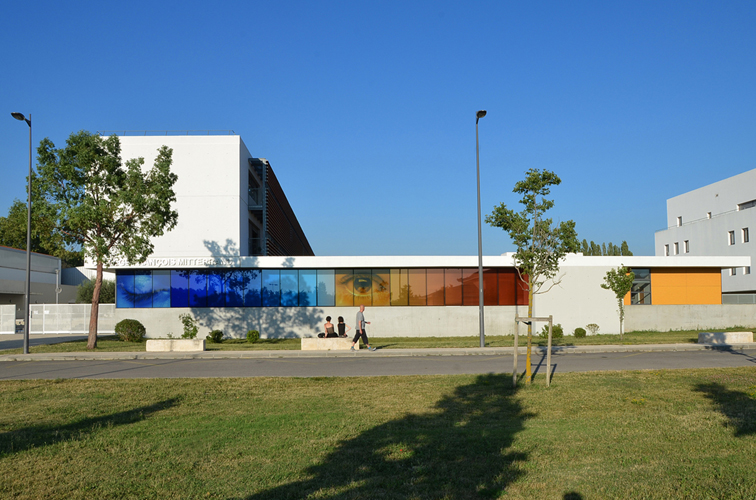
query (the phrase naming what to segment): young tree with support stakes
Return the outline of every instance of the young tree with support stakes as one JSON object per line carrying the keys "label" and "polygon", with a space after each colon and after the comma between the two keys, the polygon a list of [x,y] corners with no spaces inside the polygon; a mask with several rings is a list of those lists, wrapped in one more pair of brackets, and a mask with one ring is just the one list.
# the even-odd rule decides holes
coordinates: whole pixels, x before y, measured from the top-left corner
{"label": "young tree with support stakes", "polygon": [[604,289],[614,291],[618,304],[618,311],[620,323],[620,329],[621,343],[623,340],[624,304],[624,297],[631,291],[634,278],[634,273],[623,265],[618,268],[609,270],[604,277],[604,283],[600,285]]}
{"label": "young tree with support stakes", "polygon": [[[575,229],[575,223],[571,220],[552,226],[552,219],[544,218],[543,214],[554,206],[554,202],[545,198],[550,192],[550,187],[561,184],[561,179],[553,172],[546,170],[531,169],[526,172],[526,178],[516,183],[513,192],[522,195],[520,202],[525,208],[520,212],[508,209],[504,203],[497,206],[491,214],[486,216],[486,222],[495,227],[499,227],[506,231],[518,249],[513,258],[521,280],[527,284],[529,301],[528,308],[528,317],[533,317],[534,299],[535,295],[547,292],[561,280],[555,280],[560,262],[567,253],[576,252],[580,247]],[[526,359],[526,383],[529,384],[531,379],[532,323],[528,328]],[[550,285],[544,286],[550,281]]]}
{"label": "young tree with support stakes", "polygon": [[160,148],[153,167],[146,171],[142,170],[144,158],[131,159],[122,164],[120,142],[116,135],[105,138],[82,130],[67,139],[65,148],[57,149],[49,139],[42,140],[38,149],[37,195],[46,201],[42,206],[46,217],[55,221],[55,232],[63,236],[67,242],[82,245],[87,258],[96,263],[97,272],[94,285],[87,349],[94,349],[97,344],[97,328],[98,310],[104,267],[123,259],[130,265],[142,262],[151,254],[154,248],[150,239],[176,227],[178,213],[170,208],[176,199],[173,189],[177,176],[171,172],[172,150],[164,146]]}

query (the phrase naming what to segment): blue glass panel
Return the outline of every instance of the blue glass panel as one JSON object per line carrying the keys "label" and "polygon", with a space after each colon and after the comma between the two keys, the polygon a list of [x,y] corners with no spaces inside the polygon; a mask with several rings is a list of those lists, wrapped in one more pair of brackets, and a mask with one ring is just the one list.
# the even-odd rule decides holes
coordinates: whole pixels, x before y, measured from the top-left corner
{"label": "blue glass panel", "polygon": [[280,275],[279,270],[262,270],[262,300],[263,306],[270,307],[276,307],[280,305]]}
{"label": "blue glass panel", "polygon": [[245,287],[247,279],[246,277],[247,273],[242,270],[229,270],[226,275],[225,288],[224,286],[225,301],[226,307],[239,307],[244,306],[244,299]]}
{"label": "blue glass panel", "polygon": [[116,284],[117,288],[116,293],[116,308],[134,308],[134,271],[117,271],[116,278]]}
{"label": "blue glass panel", "polygon": [[225,307],[225,300],[223,291],[224,283],[227,273],[222,270],[213,270],[208,272],[208,284],[207,307]]}
{"label": "blue glass panel", "polygon": [[335,270],[317,270],[317,305],[322,306],[331,307],[335,306]]}
{"label": "blue glass panel", "polygon": [[195,270],[190,272],[189,281],[189,307],[207,307],[207,276],[204,270]]}
{"label": "blue glass panel", "polygon": [[280,270],[281,296],[281,306],[298,306],[298,271],[290,269]]}
{"label": "blue glass panel", "polygon": [[317,278],[315,270],[299,270],[299,306],[313,306],[317,305],[316,296]]}
{"label": "blue glass panel", "polygon": [[134,304],[136,308],[152,308],[152,271],[135,271],[134,294]]}
{"label": "blue glass panel", "polygon": [[153,278],[153,308],[163,308],[170,307],[171,285],[171,272],[167,270],[155,270],[152,272]]}
{"label": "blue glass panel", "polygon": [[189,307],[189,277],[190,271],[184,270],[171,270],[171,294],[170,303],[171,307]]}
{"label": "blue glass panel", "polygon": [[262,285],[262,272],[258,270],[245,270],[245,301],[244,305],[250,307],[260,307],[262,304],[262,295],[261,291]]}

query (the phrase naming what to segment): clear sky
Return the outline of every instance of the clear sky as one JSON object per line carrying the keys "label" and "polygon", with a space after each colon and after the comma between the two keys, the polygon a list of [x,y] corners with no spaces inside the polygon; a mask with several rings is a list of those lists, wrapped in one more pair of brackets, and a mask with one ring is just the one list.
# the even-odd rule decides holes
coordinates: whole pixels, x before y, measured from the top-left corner
{"label": "clear sky", "polygon": [[[4,215],[15,197],[25,201],[28,148],[28,127],[9,116],[13,110],[32,115],[34,148],[46,136],[61,147],[70,133],[79,130],[231,130],[240,135],[253,155],[269,159],[317,255],[476,255],[475,111],[486,108],[488,115],[480,121],[481,190],[484,215],[501,202],[520,207],[511,189],[529,167],[553,170],[563,183],[552,190],[555,220],[575,219],[579,237],[599,242],[627,240],[635,254],[653,255],[654,232],[666,226],[666,199],[756,167],[756,2],[504,2],[387,1],[375,2],[159,2],[29,2],[4,2],[5,29],[0,30],[1,93],[5,118],[0,120],[0,214]],[[503,231],[483,225],[484,255],[515,250]]]}

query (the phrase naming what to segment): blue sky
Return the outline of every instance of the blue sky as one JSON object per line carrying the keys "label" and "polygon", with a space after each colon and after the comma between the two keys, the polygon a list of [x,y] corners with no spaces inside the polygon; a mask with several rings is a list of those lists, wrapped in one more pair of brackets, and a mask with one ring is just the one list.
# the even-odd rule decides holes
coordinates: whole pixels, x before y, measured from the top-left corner
{"label": "blue sky", "polygon": [[[756,167],[756,3],[752,2],[303,2],[5,2],[6,29],[0,31],[1,98],[7,117],[0,120],[0,214],[5,215],[14,198],[25,200],[29,129],[9,115],[12,110],[33,115],[34,148],[46,136],[61,147],[70,133],[79,130],[232,130],[241,136],[253,155],[269,159],[317,255],[477,255],[475,160],[475,111],[486,108],[488,115],[480,121],[481,190],[484,215],[500,202],[519,207],[512,188],[528,168],[551,169],[564,181],[551,192],[557,204],[551,214],[555,220],[575,219],[579,237],[599,242],[627,240],[635,254],[653,254],[654,231],[666,227],[666,199]],[[515,250],[504,232],[484,225],[484,255]]]}

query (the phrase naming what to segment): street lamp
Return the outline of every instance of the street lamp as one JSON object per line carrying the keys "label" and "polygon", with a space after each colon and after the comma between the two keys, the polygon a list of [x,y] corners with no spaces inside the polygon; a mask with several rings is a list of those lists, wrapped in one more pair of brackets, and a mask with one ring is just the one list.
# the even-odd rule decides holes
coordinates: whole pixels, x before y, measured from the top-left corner
{"label": "street lamp", "polygon": [[23,354],[29,354],[30,314],[30,288],[31,234],[31,208],[32,186],[32,130],[31,113],[28,119],[21,113],[13,112],[11,114],[13,118],[27,123],[29,127],[29,162],[28,193],[27,228],[26,259],[25,305],[24,327],[23,350]]}
{"label": "street lamp", "polygon": [[480,187],[479,149],[478,132],[478,121],[488,113],[484,110],[479,110],[476,114],[476,158],[477,180],[477,200],[478,222],[478,250],[479,284],[479,315],[480,347],[485,347],[484,318],[484,286],[482,260],[482,237],[481,214]]}

